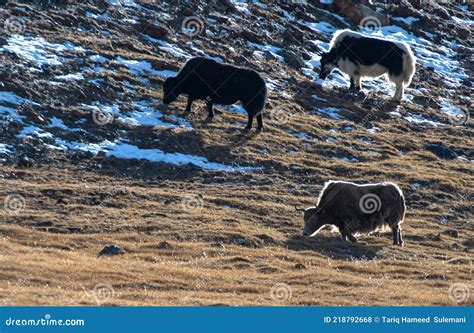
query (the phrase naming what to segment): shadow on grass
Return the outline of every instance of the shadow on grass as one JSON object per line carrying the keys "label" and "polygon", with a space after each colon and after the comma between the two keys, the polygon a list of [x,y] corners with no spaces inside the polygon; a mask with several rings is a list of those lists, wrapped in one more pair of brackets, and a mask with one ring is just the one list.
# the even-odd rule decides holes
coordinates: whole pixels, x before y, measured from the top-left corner
{"label": "shadow on grass", "polygon": [[298,251],[314,251],[330,257],[334,259],[358,259],[371,260],[375,258],[377,254],[383,247],[379,246],[369,245],[361,243],[350,243],[343,241],[338,236],[323,236],[319,235],[312,237],[306,237],[298,235],[294,235],[286,240],[285,245],[288,249]]}

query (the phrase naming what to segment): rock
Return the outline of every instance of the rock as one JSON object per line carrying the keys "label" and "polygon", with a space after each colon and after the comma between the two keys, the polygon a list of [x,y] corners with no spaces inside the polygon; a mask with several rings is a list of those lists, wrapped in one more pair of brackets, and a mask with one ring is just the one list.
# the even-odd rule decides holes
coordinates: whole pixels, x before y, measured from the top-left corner
{"label": "rock", "polygon": [[306,266],[300,263],[296,263],[298,264],[295,264],[294,269],[298,270],[302,270],[306,269]]}
{"label": "rock", "polygon": [[372,17],[378,20],[382,26],[388,24],[389,22],[388,18],[384,15],[375,11],[363,4],[354,2],[353,0],[335,0],[334,2],[338,9],[339,9],[339,13],[347,18],[355,24],[360,25],[362,20],[365,18]]}
{"label": "rock", "polygon": [[101,251],[98,256],[100,256],[99,257],[104,255],[106,256],[122,254],[124,253],[124,250],[120,247],[116,245],[106,245]]}
{"label": "rock", "polygon": [[158,244],[158,249],[170,249],[172,248],[171,244],[167,243],[169,242],[163,241]]}
{"label": "rock", "polygon": [[293,29],[289,26],[283,33],[283,45],[291,45],[298,44],[302,43],[304,39],[304,35],[302,31],[300,30]]}
{"label": "rock", "polygon": [[143,20],[137,25],[137,29],[141,31],[151,37],[158,39],[167,39],[169,32],[165,27],[155,24],[155,23],[144,20]]}
{"label": "rock", "polygon": [[27,118],[30,121],[34,122],[38,124],[40,124],[44,123],[45,119],[42,116],[35,112],[32,111],[28,113]]}
{"label": "rock", "polygon": [[471,249],[474,248],[474,238],[470,238],[468,239],[462,243],[465,246]]}
{"label": "rock", "polygon": [[245,238],[241,236],[238,236],[234,238],[234,243],[238,245],[241,245],[242,246],[246,244],[246,242]]}
{"label": "rock", "polygon": [[22,167],[30,167],[34,166],[35,163],[33,159],[27,156],[21,156],[18,161],[17,164],[17,166]]}
{"label": "rock", "polygon": [[304,61],[301,55],[294,52],[293,51],[285,50],[283,54],[283,57],[286,63],[291,67],[297,69],[299,69],[303,67],[305,62]]}
{"label": "rock", "polygon": [[457,258],[453,258],[447,261],[447,263],[455,265],[472,265],[472,260],[468,258],[463,258],[459,257]]}
{"label": "rock", "polygon": [[426,150],[430,151],[431,152],[440,158],[447,159],[455,159],[457,158],[457,154],[451,149],[447,147],[437,144],[431,144],[427,146],[426,145]]}
{"label": "rock", "polygon": [[265,41],[264,40],[263,36],[257,34],[249,30],[242,30],[241,34],[240,32],[240,37],[244,40],[246,40],[257,44],[261,44]]}
{"label": "rock", "polygon": [[226,14],[228,14],[236,11],[236,9],[234,5],[232,4],[230,0],[219,0],[215,1],[215,8],[216,8],[218,12]]}
{"label": "rock", "polygon": [[399,4],[397,4],[391,13],[392,16],[407,17],[417,17],[418,15],[417,11],[415,9],[409,2],[403,1]]}
{"label": "rock", "polygon": [[442,232],[442,234],[444,234],[454,238],[459,238],[459,232],[457,230],[453,229],[449,229]]}

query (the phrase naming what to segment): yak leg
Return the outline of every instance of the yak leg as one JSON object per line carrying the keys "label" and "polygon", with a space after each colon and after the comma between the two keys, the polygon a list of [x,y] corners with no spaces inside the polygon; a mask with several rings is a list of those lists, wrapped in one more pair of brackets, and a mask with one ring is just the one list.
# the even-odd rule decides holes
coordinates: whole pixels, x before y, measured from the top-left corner
{"label": "yak leg", "polygon": [[347,241],[347,238],[350,242],[354,243],[357,243],[357,240],[350,232],[344,231],[341,233],[342,239]]}
{"label": "yak leg", "polygon": [[351,242],[356,243],[357,243],[357,239],[351,234],[348,234],[347,236]]}
{"label": "yak leg", "polygon": [[249,131],[252,127],[253,121],[255,115],[254,114],[249,112],[248,115],[248,122],[246,128],[245,126],[245,130]]}
{"label": "yak leg", "polygon": [[361,77],[356,75],[355,75],[350,78],[350,90],[360,91],[361,89]]}
{"label": "yak leg", "polygon": [[401,232],[401,228],[399,226],[398,230],[398,234],[399,244],[397,245],[403,246],[404,241],[403,240]]}
{"label": "yak leg", "polygon": [[355,82],[352,76],[350,79],[350,86],[349,90],[355,90]]}
{"label": "yak leg", "polygon": [[263,130],[263,116],[262,112],[257,115],[257,121],[258,125],[257,128],[257,132],[262,132]]}
{"label": "yak leg", "polygon": [[[345,240],[349,239],[350,242],[357,243],[357,239],[352,235],[351,231],[346,224],[341,230],[340,229],[342,239]],[[353,222],[349,223],[352,224]]]}
{"label": "yak leg", "polygon": [[214,116],[214,107],[213,109],[214,102],[212,100],[208,100],[206,103],[208,111],[208,118],[207,116],[206,121],[211,122]]}
{"label": "yak leg", "polygon": [[403,82],[397,82],[396,85],[396,90],[394,95],[392,99],[394,101],[400,102],[402,100],[404,92],[404,89]]}
{"label": "yak leg", "polygon": [[188,96],[187,106],[186,106],[185,110],[185,114],[187,114],[191,113],[192,108],[192,104],[194,100],[191,96]]}
{"label": "yak leg", "polygon": [[391,226],[393,235],[393,243],[394,245],[398,245],[403,246],[403,242],[401,234],[401,232],[400,228],[398,224]]}

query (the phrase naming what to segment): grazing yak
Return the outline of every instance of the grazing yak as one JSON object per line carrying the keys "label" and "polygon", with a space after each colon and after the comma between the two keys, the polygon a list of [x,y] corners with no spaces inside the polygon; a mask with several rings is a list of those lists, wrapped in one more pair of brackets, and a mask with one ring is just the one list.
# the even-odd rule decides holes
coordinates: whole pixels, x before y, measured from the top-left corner
{"label": "grazing yak", "polygon": [[343,239],[357,242],[354,233],[369,233],[386,225],[390,227],[393,233],[393,243],[402,246],[403,242],[400,225],[403,221],[406,207],[404,197],[398,186],[390,182],[360,185],[351,182],[337,181],[330,181],[325,184],[318,201],[317,206],[304,209],[296,209],[304,212],[304,236],[310,236],[318,232],[325,225],[333,225],[337,227]]}
{"label": "grazing yak", "polygon": [[361,77],[376,77],[387,74],[390,81],[396,85],[396,90],[393,99],[397,101],[401,100],[403,96],[404,88],[410,84],[415,71],[415,65],[416,59],[411,49],[407,44],[400,42],[396,42],[383,39],[368,37],[356,32],[347,29],[336,32],[330,43],[330,51],[322,54],[320,61],[321,65],[321,69],[319,77],[324,80],[334,69],[338,69],[350,77],[350,90],[361,90]]}
{"label": "grazing yak", "polygon": [[214,116],[214,104],[230,105],[240,101],[248,114],[248,122],[245,129],[249,131],[252,127],[254,117],[256,117],[258,124],[257,131],[263,131],[263,109],[265,105],[267,93],[267,89],[266,84],[262,77],[254,70],[238,67],[232,65],[219,63],[211,59],[203,57],[195,57],[186,62],[176,77],[170,77],[164,82],[163,89],[164,94],[163,103],[168,104],[176,100],[180,94],[188,94],[188,99],[185,111],[186,114],[191,112],[192,104],[194,100],[205,100],[207,105],[208,113],[207,121],[211,121]]}

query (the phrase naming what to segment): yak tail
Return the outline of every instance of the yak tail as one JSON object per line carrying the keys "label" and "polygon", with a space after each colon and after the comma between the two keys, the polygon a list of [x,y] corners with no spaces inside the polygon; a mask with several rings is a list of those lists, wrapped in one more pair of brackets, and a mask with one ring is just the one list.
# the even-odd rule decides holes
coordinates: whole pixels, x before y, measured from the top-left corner
{"label": "yak tail", "polygon": [[405,52],[403,56],[403,82],[405,87],[409,86],[415,73],[415,70],[416,58],[411,49],[408,45],[404,45],[405,47]]}
{"label": "yak tail", "polygon": [[256,116],[262,113],[266,103],[267,95],[267,88],[265,83],[262,88],[258,92],[253,102],[255,113]]}

